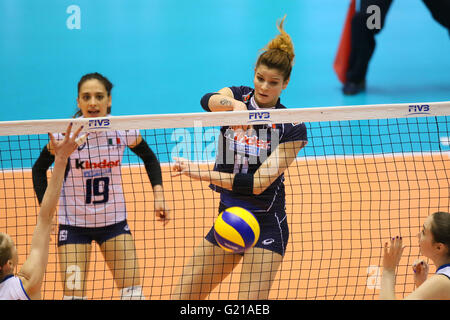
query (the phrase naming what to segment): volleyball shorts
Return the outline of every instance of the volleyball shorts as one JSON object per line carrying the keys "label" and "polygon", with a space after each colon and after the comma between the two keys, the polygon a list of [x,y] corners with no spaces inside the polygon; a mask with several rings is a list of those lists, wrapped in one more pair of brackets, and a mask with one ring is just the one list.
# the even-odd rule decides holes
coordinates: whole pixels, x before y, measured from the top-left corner
{"label": "volleyball shorts", "polygon": [[126,219],[124,221],[111,225],[103,227],[93,228],[80,227],[68,225],[59,225],[58,240],[58,246],[70,244],[89,244],[93,241],[97,242],[100,245],[106,241],[110,239],[114,238],[122,234],[131,234],[131,232]]}
{"label": "volleyball shorts", "polygon": [[[272,251],[284,256],[289,238],[289,231],[286,213],[284,210],[271,210],[264,213],[258,213],[254,214],[260,225],[260,236],[255,246],[256,247]],[[205,237],[206,240],[217,246],[219,246],[214,236],[214,225]],[[220,202],[219,209],[219,214],[227,208],[227,207]]]}

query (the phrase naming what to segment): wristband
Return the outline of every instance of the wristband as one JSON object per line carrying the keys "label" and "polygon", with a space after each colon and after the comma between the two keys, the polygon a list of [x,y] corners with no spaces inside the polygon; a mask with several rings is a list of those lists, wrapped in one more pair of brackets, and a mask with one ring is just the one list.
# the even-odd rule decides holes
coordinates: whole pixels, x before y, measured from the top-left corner
{"label": "wristband", "polygon": [[253,174],[249,174],[237,173],[234,178],[233,181],[232,191],[243,195],[253,195],[254,178]]}

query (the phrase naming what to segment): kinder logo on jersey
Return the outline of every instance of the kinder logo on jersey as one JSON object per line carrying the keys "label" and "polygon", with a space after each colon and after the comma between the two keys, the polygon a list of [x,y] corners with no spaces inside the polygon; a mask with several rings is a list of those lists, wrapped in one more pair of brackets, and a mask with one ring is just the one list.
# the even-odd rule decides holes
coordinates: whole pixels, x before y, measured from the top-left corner
{"label": "kinder logo on jersey", "polygon": [[421,114],[430,114],[430,112],[429,112],[431,109],[429,105],[427,104],[423,104],[421,105],[409,105],[409,113],[410,115]]}
{"label": "kinder logo on jersey", "polygon": [[108,119],[91,119],[93,120],[89,120],[88,125],[89,123],[89,129],[102,129],[109,128],[110,126],[110,120]]}
{"label": "kinder logo on jersey", "polygon": [[249,115],[249,123],[258,122],[265,122],[270,121],[270,112],[264,111],[258,112],[260,111],[255,111],[257,112],[250,112]]}
{"label": "kinder logo on jersey", "polygon": [[111,168],[120,166],[120,160],[114,161],[109,161],[105,160],[98,162],[92,162],[88,160],[82,161],[78,159],[76,159],[75,164],[76,169],[100,169]]}

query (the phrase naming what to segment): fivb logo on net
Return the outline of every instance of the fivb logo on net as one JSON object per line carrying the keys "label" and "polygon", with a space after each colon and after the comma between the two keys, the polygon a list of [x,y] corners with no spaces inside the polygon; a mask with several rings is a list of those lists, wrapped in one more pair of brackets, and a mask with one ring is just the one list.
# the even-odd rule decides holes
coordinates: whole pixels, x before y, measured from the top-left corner
{"label": "fivb logo on net", "polygon": [[92,130],[99,129],[104,129],[109,128],[111,124],[110,119],[99,118],[97,119],[92,119],[88,121],[88,129]]}
{"label": "fivb logo on net", "polygon": [[412,104],[410,105],[409,106],[409,113],[410,115],[421,114],[430,114],[431,109],[429,104]]}
{"label": "fivb logo on net", "polygon": [[[229,127],[222,136],[219,127],[214,127],[204,128],[201,121],[194,121],[194,128],[177,128],[173,130],[170,138],[172,142],[176,142],[171,151],[171,158],[183,158],[198,162],[208,162],[215,161],[216,164],[237,164],[245,158],[246,164],[254,164],[265,161],[268,156],[269,149],[273,150],[279,145],[279,134],[278,130],[272,130],[268,139],[268,129],[259,129],[257,133],[255,129],[240,130],[240,126],[234,127]],[[256,116],[250,113],[248,123],[263,120],[258,117],[267,117],[266,112],[260,112]]]}
{"label": "fivb logo on net", "polygon": [[260,122],[265,121],[263,122],[270,120],[270,112],[264,111],[255,111],[249,113],[249,123]]}

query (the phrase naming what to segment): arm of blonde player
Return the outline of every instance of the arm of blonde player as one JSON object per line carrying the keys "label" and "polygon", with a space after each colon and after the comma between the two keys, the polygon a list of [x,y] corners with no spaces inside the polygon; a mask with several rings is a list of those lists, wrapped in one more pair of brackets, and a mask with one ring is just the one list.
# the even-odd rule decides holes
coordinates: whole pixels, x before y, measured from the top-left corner
{"label": "arm of blonde player", "polygon": [[[30,253],[27,259],[24,263],[18,274],[22,281],[25,290],[31,298],[40,298],[40,289],[47,265],[50,236],[52,226],[52,222],[62,186],[67,161],[70,155],[77,147],[77,138],[83,127],[80,127],[71,137],[72,123],[67,128],[65,137],[61,142],[57,142],[49,132],[50,142],[55,153],[54,169],[43,199],[38,216],[36,226],[34,230],[31,245]],[[84,140],[84,136],[79,138]]]}
{"label": "arm of blonde player", "polygon": [[[217,91],[218,94],[211,96],[208,103],[208,106],[211,112],[236,111],[248,111],[247,107],[244,102],[234,99],[233,93],[231,89],[227,87],[225,87]],[[236,125],[230,127],[236,131],[240,131],[244,132],[250,127],[246,125]]]}
{"label": "arm of blonde player", "polygon": [[253,193],[257,195],[262,193],[287,169],[296,158],[301,149],[308,143],[305,141],[293,141],[280,144],[262,164],[254,174],[254,182]]}
{"label": "arm of blonde player", "polygon": [[160,221],[166,224],[170,221],[171,216],[171,212],[165,200],[164,193],[164,191],[162,185],[156,185],[153,187],[154,203],[154,208],[156,216],[158,217]]}
{"label": "arm of blonde player", "polygon": [[[289,166],[295,159],[299,151],[306,145],[306,141],[293,141],[280,144],[276,149],[261,165],[255,173],[253,178],[254,182],[253,187],[253,194],[258,195],[265,191]],[[175,162],[172,168],[173,173],[172,176],[185,175],[197,180],[206,181],[231,191],[233,187],[234,174],[226,173],[215,171],[201,169],[198,165],[188,160],[181,158],[174,158]]]}
{"label": "arm of blonde player", "polygon": [[226,87],[217,91],[217,94],[211,96],[208,102],[208,106],[211,112],[237,111],[247,111],[246,104],[241,101],[234,99],[234,95],[230,88]]}
{"label": "arm of blonde player", "polygon": [[390,246],[389,248],[387,241],[384,246],[383,265],[383,269],[381,282],[380,295],[380,300],[396,300],[395,293],[396,270],[401,258],[404,248],[402,245],[402,237],[396,237],[391,239]]}

